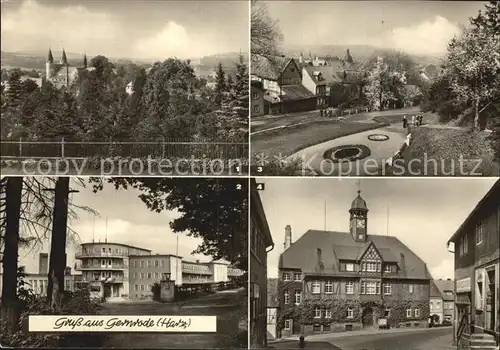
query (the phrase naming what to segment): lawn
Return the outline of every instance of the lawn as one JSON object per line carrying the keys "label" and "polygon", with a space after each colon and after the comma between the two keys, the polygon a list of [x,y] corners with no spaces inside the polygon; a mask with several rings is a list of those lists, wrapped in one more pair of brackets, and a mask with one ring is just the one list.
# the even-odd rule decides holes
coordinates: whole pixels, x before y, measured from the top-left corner
{"label": "lawn", "polygon": [[251,150],[253,158],[251,163],[255,162],[255,155],[263,153],[267,156],[272,157],[276,155],[289,156],[305,148],[324,142],[344,136],[386,126],[389,124],[373,123],[339,122],[340,121],[322,121],[320,122],[314,122],[260,134],[253,135],[251,138]]}
{"label": "lawn", "polygon": [[493,152],[489,139],[490,134],[486,132],[472,132],[466,129],[428,128],[415,128],[412,133],[413,142],[405,151],[402,158],[391,171],[386,172],[385,175],[402,176],[500,176],[500,163],[494,160]]}

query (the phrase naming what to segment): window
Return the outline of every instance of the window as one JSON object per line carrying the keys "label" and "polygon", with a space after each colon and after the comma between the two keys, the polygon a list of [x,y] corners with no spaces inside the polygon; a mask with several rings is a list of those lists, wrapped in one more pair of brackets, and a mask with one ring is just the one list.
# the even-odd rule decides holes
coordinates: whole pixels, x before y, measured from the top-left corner
{"label": "window", "polygon": [[384,268],[384,272],[389,273],[391,272],[391,265],[387,264],[386,264]]}
{"label": "window", "polygon": [[301,274],[299,273],[294,273],[294,281],[301,281]]}
{"label": "window", "polygon": [[414,310],[415,312],[415,316],[417,319],[420,315],[420,311],[418,308]]}
{"label": "window", "polygon": [[381,284],[380,282],[376,282],[376,295],[380,295],[381,293]]}
{"label": "window", "polygon": [[106,265],[106,260],[102,259],[101,260],[101,267],[105,267]]}
{"label": "window", "polygon": [[436,309],[440,309],[441,307],[441,302],[440,301],[436,301]]}
{"label": "window", "polygon": [[354,295],[354,282],[352,281],[347,281],[346,284],[346,294],[352,295],[353,293]]}
{"label": "window", "polygon": [[259,113],[260,111],[260,106],[258,105],[253,105],[253,112],[255,113]]}
{"label": "window", "polygon": [[361,282],[361,294],[366,294],[366,282],[362,281],[364,282]]}
{"label": "window", "polygon": [[152,261],[150,260],[148,260],[147,265],[149,267],[153,266],[152,265]]}
{"label": "window", "polygon": [[377,284],[378,282],[362,282],[362,284],[364,283],[365,285],[365,293],[363,293],[363,284],[362,287],[362,294],[374,295],[377,294]]}
{"label": "window", "polygon": [[354,318],[354,311],[353,309],[349,307],[347,310],[347,318]]}
{"label": "window", "polygon": [[284,274],[283,272],[283,280],[286,281],[290,281],[290,273],[285,272]]}
{"label": "window", "polygon": [[380,272],[381,270],[381,263],[379,262],[377,262],[377,272]]}
{"label": "window", "polygon": [[330,310],[325,310],[325,318],[331,318],[332,316],[332,311]]}
{"label": "window", "polygon": [[325,293],[328,294],[333,294],[333,281],[329,281],[325,282]]}
{"label": "window", "polygon": [[413,293],[414,287],[413,285],[409,285],[409,293]]}
{"label": "window", "polygon": [[372,272],[376,272],[377,270],[377,263],[375,262],[367,262],[366,264],[367,270],[365,271]]}
{"label": "window", "polygon": [[315,318],[321,318],[321,309],[317,307],[316,307],[314,311],[315,311],[314,319]]}
{"label": "window", "polygon": [[155,267],[159,267],[159,261],[157,260],[155,260],[155,264],[154,265]]}
{"label": "window", "polygon": [[155,272],[155,279],[158,279],[159,277],[159,272]]}
{"label": "window", "polygon": [[460,248],[459,252],[460,256],[466,255],[468,252],[468,241],[467,236],[465,233],[460,239],[459,250]]}
{"label": "window", "polygon": [[137,284],[135,285],[134,286],[135,291],[138,291],[139,287]]}
{"label": "window", "polygon": [[392,287],[390,283],[385,283],[384,286],[384,295],[391,295],[392,289]]}
{"label": "window", "polygon": [[390,308],[386,308],[388,309],[385,309],[384,316],[384,318],[389,318],[391,313],[391,309]]}
{"label": "window", "polygon": [[107,261],[109,267],[111,267],[112,263],[112,261],[110,260]]}
{"label": "window", "polygon": [[407,318],[411,318],[412,311],[411,313],[411,311],[413,310],[409,309],[406,309],[406,316]]}
{"label": "window", "polygon": [[140,278],[143,279],[144,279],[145,275],[142,271],[140,274]]}
{"label": "window", "polygon": [[312,294],[320,294],[321,292],[321,286],[319,281],[313,281],[312,284]]}
{"label": "window", "polygon": [[479,221],[476,226],[476,245],[482,244],[484,236],[483,231],[483,226],[482,221]]}
{"label": "window", "polygon": [[362,262],[361,265],[361,271],[366,271],[366,262]]}
{"label": "window", "polygon": [[295,293],[294,297],[295,299],[295,305],[299,305],[301,302],[301,292],[300,290],[296,290]]}
{"label": "window", "polygon": [[143,291],[144,291],[144,285],[140,285],[140,290]]}
{"label": "window", "polygon": [[346,266],[346,271],[354,271],[354,264],[350,263],[347,263]]}
{"label": "window", "polygon": [[285,320],[285,322],[284,329],[286,330],[290,330],[291,328],[291,320]]}
{"label": "window", "polygon": [[105,248],[102,248],[102,253],[105,254]]}
{"label": "window", "polygon": [[140,262],[140,267],[144,267],[144,262],[142,259]]}
{"label": "window", "polygon": [[151,279],[152,278],[152,274],[153,273],[149,272],[147,274],[147,279]]}
{"label": "window", "polygon": [[133,267],[138,267],[136,266],[137,264],[136,263],[138,262],[134,261],[133,262]]}
{"label": "window", "polygon": [[284,304],[289,304],[290,298],[290,296],[288,290],[285,290],[284,293]]}

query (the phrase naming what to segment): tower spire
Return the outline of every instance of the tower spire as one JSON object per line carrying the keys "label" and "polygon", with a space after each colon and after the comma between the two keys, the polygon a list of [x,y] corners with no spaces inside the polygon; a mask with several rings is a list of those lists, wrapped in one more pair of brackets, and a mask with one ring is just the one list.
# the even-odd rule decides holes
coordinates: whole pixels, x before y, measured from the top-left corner
{"label": "tower spire", "polygon": [[61,63],[67,65],[68,61],[67,63],[67,58],[64,47],[62,53]]}
{"label": "tower spire", "polygon": [[54,60],[53,55],[51,49],[52,48],[49,48],[47,60],[48,63],[53,63]]}
{"label": "tower spire", "polygon": [[87,58],[86,54],[84,54],[83,63],[83,67],[86,68],[87,68],[88,62],[87,63]]}

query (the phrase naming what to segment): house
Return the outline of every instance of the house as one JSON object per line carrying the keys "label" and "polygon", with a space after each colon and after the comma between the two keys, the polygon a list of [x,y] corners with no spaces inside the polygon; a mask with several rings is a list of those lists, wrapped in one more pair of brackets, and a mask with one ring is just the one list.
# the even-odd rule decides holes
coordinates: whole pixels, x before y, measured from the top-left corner
{"label": "house", "polygon": [[267,259],[267,255],[274,247],[274,245],[258,190],[255,179],[251,180],[252,187],[250,205],[250,213],[251,217],[250,224],[250,297],[250,332],[251,336],[250,343],[250,348],[255,349],[259,349],[266,348],[267,344]]}
{"label": "house", "polygon": [[126,92],[128,95],[132,95],[134,91],[134,85],[133,81],[130,81],[126,86]]}
{"label": "house", "polygon": [[267,341],[273,341],[279,338],[277,331],[277,310],[279,302],[278,301],[278,278],[269,278],[267,281]]}
{"label": "house", "polygon": [[363,328],[396,327],[427,327],[429,314],[430,284],[431,276],[424,261],[396,237],[369,233],[368,206],[358,190],[358,196],[354,199],[348,212],[350,227],[348,232],[309,230],[295,242],[292,241],[292,232],[290,224],[285,227],[284,251],[279,259],[279,281],[278,332],[281,336],[304,335],[355,330]]}
{"label": "house", "polygon": [[264,97],[265,95],[265,91],[260,81],[251,81],[251,117],[261,116],[262,115],[267,114],[265,110],[265,101]]}
{"label": "house", "polygon": [[450,279],[445,280],[441,279],[431,281],[430,309],[430,315],[435,317],[435,322],[439,323],[448,322],[452,323],[454,312],[454,281]]}
{"label": "house", "polygon": [[265,98],[270,104],[271,114],[284,113],[289,113],[316,109],[316,97],[301,84],[302,80],[300,68],[293,58],[279,57],[268,59],[261,57],[252,57],[252,61],[251,70],[252,80],[257,80],[261,82],[263,87],[266,92]]}
{"label": "house", "polygon": [[456,312],[454,316],[454,324],[456,328],[457,341],[472,344],[478,336],[484,338],[483,334],[487,333],[496,338],[498,346],[500,331],[500,292],[499,287],[500,221],[500,180],[498,180],[476,206],[449,240],[448,245],[454,243],[455,275],[455,296]]}
{"label": "house", "polygon": [[330,64],[322,66],[304,66],[302,70],[302,83],[309,91],[317,96],[317,104],[318,110],[329,107],[335,107],[341,102],[342,97],[335,93],[339,91],[338,87],[349,85],[354,87],[357,96],[361,96],[364,75],[360,70],[354,69],[350,69],[351,65],[347,66],[341,61],[335,61]]}

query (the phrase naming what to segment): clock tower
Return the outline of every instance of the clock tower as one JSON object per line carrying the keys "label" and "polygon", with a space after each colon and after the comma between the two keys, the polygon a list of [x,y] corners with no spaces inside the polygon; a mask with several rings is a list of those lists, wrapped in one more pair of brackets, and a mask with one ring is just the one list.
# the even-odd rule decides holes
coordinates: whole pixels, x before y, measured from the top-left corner
{"label": "clock tower", "polygon": [[354,200],[349,211],[350,215],[350,232],[353,239],[357,242],[365,242],[367,237],[367,217],[368,209],[365,200],[360,196],[361,191],[358,190],[358,196]]}

